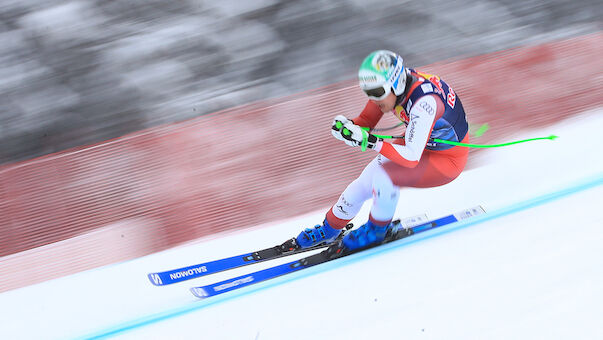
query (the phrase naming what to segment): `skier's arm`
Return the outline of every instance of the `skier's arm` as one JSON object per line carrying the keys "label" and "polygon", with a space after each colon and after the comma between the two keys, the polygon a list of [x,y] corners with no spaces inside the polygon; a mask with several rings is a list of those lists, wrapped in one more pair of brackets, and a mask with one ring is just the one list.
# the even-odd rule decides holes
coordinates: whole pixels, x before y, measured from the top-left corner
{"label": "skier's arm", "polygon": [[369,100],[362,112],[361,111],[360,115],[352,119],[351,119],[355,124],[359,126],[364,127],[374,128],[382,117],[384,113],[379,109],[378,105],[373,102]]}
{"label": "skier's arm", "polygon": [[410,120],[405,133],[405,145],[400,145],[381,142],[375,148],[381,154],[390,160],[405,167],[413,168],[417,166],[421,157],[436,120],[442,117],[445,109],[442,100],[434,95],[428,95],[420,98],[412,107],[409,113]]}

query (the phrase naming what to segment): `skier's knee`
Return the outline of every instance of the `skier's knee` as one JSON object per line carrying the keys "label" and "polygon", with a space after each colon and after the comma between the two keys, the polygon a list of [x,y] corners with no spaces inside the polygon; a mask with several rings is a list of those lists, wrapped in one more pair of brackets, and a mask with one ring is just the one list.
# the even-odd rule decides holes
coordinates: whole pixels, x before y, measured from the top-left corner
{"label": "skier's knee", "polygon": [[386,202],[392,202],[397,203],[399,196],[399,187],[395,186],[391,180],[388,174],[384,171],[380,171],[375,174],[372,185],[373,187],[373,199]]}

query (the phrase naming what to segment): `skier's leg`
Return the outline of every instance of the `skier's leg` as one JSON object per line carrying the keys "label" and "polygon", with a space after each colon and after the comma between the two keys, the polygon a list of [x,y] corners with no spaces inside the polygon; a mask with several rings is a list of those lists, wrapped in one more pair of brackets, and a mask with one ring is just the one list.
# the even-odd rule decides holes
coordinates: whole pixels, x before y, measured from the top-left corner
{"label": "skier's leg", "polygon": [[330,225],[336,228],[340,229],[344,227],[357,215],[365,201],[371,198],[372,192],[372,183],[375,171],[379,170],[380,165],[376,157],[375,159],[368,164],[358,178],[348,185],[348,186],[340,196],[337,202],[327,213],[326,218]]}
{"label": "skier's leg", "polygon": [[418,187],[423,188],[439,186],[451,182],[460,174],[466,164],[468,151],[459,149],[446,152],[425,151],[418,165],[414,168],[403,167],[382,157],[378,157],[379,167],[373,171],[373,204],[370,217],[366,224],[346,235],[343,240],[344,245],[349,251],[365,247],[369,245],[383,241],[391,225],[391,221],[394,215],[398,201],[400,187]]}
{"label": "skier's leg", "polygon": [[373,173],[372,190],[373,203],[371,209],[369,221],[358,229],[350,233],[344,237],[343,242],[346,248],[352,250],[364,247],[370,244],[383,241],[391,225],[391,221],[394,215],[398,201],[400,192],[400,188],[394,185],[389,176],[382,167],[378,167]]}
{"label": "skier's leg", "polygon": [[348,186],[340,196],[337,202],[327,213],[322,225],[317,225],[313,228],[306,229],[299,234],[297,238],[297,242],[303,249],[321,243],[330,242],[337,238],[343,229],[356,215],[360,210],[365,201],[371,198],[372,186],[372,180],[374,171],[381,167],[375,158],[363,171],[359,177],[351,183]]}
{"label": "skier's leg", "polygon": [[389,176],[382,167],[378,167],[374,173],[372,184],[372,191],[373,203],[372,205],[369,219],[374,223],[378,225],[387,225],[393,218],[400,194],[400,188],[394,184]]}

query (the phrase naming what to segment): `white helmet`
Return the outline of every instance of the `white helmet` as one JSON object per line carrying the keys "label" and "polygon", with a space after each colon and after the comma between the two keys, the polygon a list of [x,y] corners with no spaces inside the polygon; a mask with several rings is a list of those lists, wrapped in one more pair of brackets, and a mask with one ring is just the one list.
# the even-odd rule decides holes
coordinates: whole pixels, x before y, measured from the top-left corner
{"label": "white helmet", "polygon": [[406,85],[407,72],[404,66],[402,57],[395,53],[387,50],[378,50],[368,55],[361,64],[358,75],[360,87],[367,95],[370,99],[377,100],[381,100],[391,93],[392,89],[397,97],[404,92]]}

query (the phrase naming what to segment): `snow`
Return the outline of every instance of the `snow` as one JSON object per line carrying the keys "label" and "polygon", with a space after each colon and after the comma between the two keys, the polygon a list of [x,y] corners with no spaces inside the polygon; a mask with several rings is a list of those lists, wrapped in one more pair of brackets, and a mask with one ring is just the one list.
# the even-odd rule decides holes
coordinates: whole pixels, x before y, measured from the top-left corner
{"label": "snow", "polygon": [[[520,136],[508,136],[510,140],[555,134],[561,137],[554,141],[539,141],[490,150],[479,155],[481,166],[470,169],[450,185],[432,189],[403,189],[398,212],[403,217],[426,212],[431,217],[437,217],[468,207],[481,204],[487,211],[486,215],[393,244],[306,270],[254,287],[202,301],[195,298],[187,289],[270,266],[293,258],[269,262],[164,287],[151,286],[145,274],[243,253],[275,244],[297,234],[302,226],[310,226],[320,221],[326,209],[285,221],[278,221],[246,230],[200,239],[183,246],[134,260],[85,272],[0,294],[0,339],[68,339],[107,336],[118,339],[174,339],[178,338],[237,339],[530,339],[602,339],[603,329],[600,318],[603,313],[603,232],[603,215],[598,211],[603,200],[603,165],[598,138],[603,128],[603,109],[599,108],[567,121]],[[364,206],[356,222],[366,218],[368,205]],[[433,197],[451,197],[437,201]]]}

